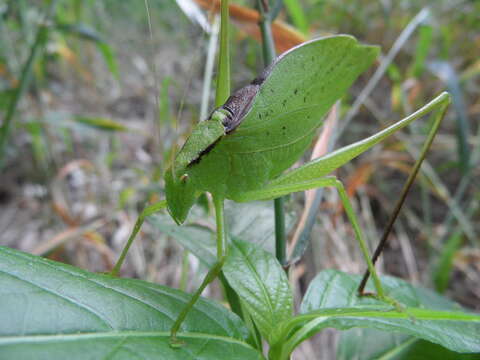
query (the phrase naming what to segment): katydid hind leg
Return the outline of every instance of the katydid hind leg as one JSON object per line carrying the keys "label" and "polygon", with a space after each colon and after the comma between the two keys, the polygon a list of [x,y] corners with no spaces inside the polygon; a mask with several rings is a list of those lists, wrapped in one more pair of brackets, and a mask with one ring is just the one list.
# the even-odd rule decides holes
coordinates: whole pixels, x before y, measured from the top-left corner
{"label": "katydid hind leg", "polygon": [[118,276],[120,269],[131,246],[133,242],[141,228],[145,219],[149,216],[154,214],[165,208],[167,204],[165,200],[159,202],[146,207],[143,210],[137,219],[133,229],[122,251],[120,256],[110,274],[110,275],[114,276]]}
{"label": "katydid hind leg", "polygon": [[268,185],[261,190],[254,191],[245,193],[242,199],[243,201],[266,200],[295,192],[309,190],[317,188],[328,187],[335,188],[338,192],[348,218],[351,223],[357,240],[369,270],[373,277],[378,298],[384,300],[388,300],[385,295],[381,284],[371,259],[369,251],[362,231],[350,201],[343,185],[336,177],[332,176],[309,179],[305,178],[301,181],[297,182],[293,181],[290,183],[283,183],[280,185]]}
{"label": "katydid hind leg", "polygon": [[[290,193],[327,185],[318,185],[316,180],[321,178],[388,137],[412,122],[435,110],[435,118],[431,129],[425,142],[420,156],[415,165],[411,175],[407,181],[401,196],[396,206],[380,243],[371,262],[374,263],[380,254],[385,244],[386,239],[389,234],[407,193],[434,138],[443,117],[450,102],[450,94],[443,92],[429,103],[417,111],[413,114],[370,137],[340,149],[321,158],[312,161],[275,179],[263,189],[244,193],[239,196],[236,200],[241,201],[249,201],[257,199],[269,199]],[[363,290],[370,273],[373,267],[369,266],[369,271],[365,274],[364,279],[359,288],[359,293],[363,295]]]}
{"label": "katydid hind leg", "polygon": [[183,345],[183,341],[177,338],[177,332],[179,331],[182,324],[193,307],[198,300],[206,286],[216,279],[220,273],[226,258],[227,250],[227,238],[225,229],[224,210],[224,199],[213,196],[213,200],[215,207],[215,211],[217,230],[217,261],[208,272],[199,288],[195,292],[179,314],[172,327],[170,333],[170,345],[173,347],[179,347]]}
{"label": "katydid hind leg", "polygon": [[[373,254],[372,261],[374,265],[384,249],[390,233],[408,194],[413,184],[426,155],[429,150],[438,131],[441,122],[445,115],[449,102],[441,103],[434,115],[434,120],[431,128],[424,143],[419,157],[416,161],[412,170],[404,185],[400,195],[390,216],[379,243]],[[367,269],[363,277],[358,289],[359,294],[364,295],[364,290],[371,272]]]}

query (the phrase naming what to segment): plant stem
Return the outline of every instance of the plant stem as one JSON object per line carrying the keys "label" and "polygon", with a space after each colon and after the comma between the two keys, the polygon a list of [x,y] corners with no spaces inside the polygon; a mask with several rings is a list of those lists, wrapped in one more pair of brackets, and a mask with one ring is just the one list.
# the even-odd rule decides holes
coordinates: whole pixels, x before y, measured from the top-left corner
{"label": "plant stem", "polygon": [[[262,45],[264,64],[266,66],[270,65],[274,60],[276,55],[271,27],[271,18],[267,3],[262,0],[257,0],[257,2],[260,14],[260,22],[259,24],[262,36]],[[285,224],[284,201],[283,197],[274,200],[275,222],[275,242],[276,256],[281,265],[286,265],[286,243]]]}
{"label": "plant stem", "polygon": [[258,6],[260,13],[260,20],[259,24],[261,32],[262,38],[262,45],[264,64],[266,67],[272,63],[276,56],[272,31],[271,28],[271,19],[269,10],[263,0],[258,0]]}
{"label": "plant stem", "polygon": [[281,198],[274,199],[275,226],[275,253],[276,257],[282,266],[286,265],[287,260],[286,257],[286,241],[285,224],[284,201],[284,197],[279,197]]}
{"label": "plant stem", "polygon": [[50,3],[43,20],[39,25],[35,38],[28,57],[23,67],[18,87],[16,89],[10,102],[2,125],[0,128],[0,168],[3,167],[5,148],[8,136],[20,99],[28,87],[30,80],[33,65],[38,54],[42,47],[45,43],[48,35],[49,27],[48,23],[54,12],[57,0],[50,1]]}
{"label": "plant stem", "polygon": [[221,0],[221,12],[220,35],[220,46],[218,68],[218,74],[215,103],[215,106],[218,107],[225,103],[230,95],[230,63],[229,40],[228,26],[229,24],[229,7],[228,0]]}

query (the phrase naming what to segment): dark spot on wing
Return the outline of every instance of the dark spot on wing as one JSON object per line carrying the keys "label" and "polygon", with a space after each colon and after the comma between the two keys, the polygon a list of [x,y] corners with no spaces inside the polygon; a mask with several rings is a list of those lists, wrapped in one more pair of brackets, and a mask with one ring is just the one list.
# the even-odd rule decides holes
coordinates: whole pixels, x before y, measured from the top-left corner
{"label": "dark spot on wing", "polygon": [[298,92],[298,89],[295,89],[294,92],[295,96]]}
{"label": "dark spot on wing", "polygon": [[209,145],[203,150],[198,154],[198,156],[187,165],[187,168],[194,165],[199,163],[204,155],[207,155],[217,144],[222,138],[224,136],[220,136],[216,141]]}

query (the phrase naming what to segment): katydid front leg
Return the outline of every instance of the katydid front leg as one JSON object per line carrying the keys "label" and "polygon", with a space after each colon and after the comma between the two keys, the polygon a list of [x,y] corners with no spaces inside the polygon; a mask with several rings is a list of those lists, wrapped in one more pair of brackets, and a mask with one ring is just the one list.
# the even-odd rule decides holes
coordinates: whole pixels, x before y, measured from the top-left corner
{"label": "katydid front leg", "polygon": [[[225,229],[224,212],[223,207],[224,199],[213,195],[213,200],[215,208],[217,231],[217,261],[212,267],[207,274],[199,288],[192,296],[180,313],[172,326],[170,342],[172,346],[176,347],[180,346],[184,343],[178,339],[176,335],[187,315],[197,301],[206,286],[212,282],[218,276],[225,261],[227,250],[227,238]],[[118,276],[121,267],[130,248],[146,217],[153,215],[166,207],[166,201],[161,201],[145,208],[139,216],[118,260],[110,274],[114,276]]]}
{"label": "katydid front leg", "polygon": [[[450,102],[450,95],[444,92],[413,114],[368,138],[340,149],[332,153],[308,163],[274,180],[262,189],[245,192],[234,199],[240,201],[267,200],[294,192],[308,190],[320,187],[335,187],[339,192],[343,206],[354,229],[355,235],[367,264],[368,270],[359,288],[359,295],[365,295],[363,289],[370,273],[373,277],[377,295],[381,299],[386,301],[399,308],[396,301],[386,297],[373,264],[380,254],[392,225],[405,199],[406,194],[411,186],[428,150],[431,145]],[[352,207],[341,182],[333,177],[324,177],[331,172],[386,138],[431,111],[435,111],[433,124],[418,160],[405,185],[403,193],[396,207],[383,238],[372,259],[371,260],[367,246]]]}
{"label": "katydid front leg", "polygon": [[166,200],[164,200],[146,207],[143,210],[139,216],[129,237],[126,244],[123,249],[121,254],[114,267],[110,273],[110,275],[114,276],[118,276],[122,265],[129,250],[140,229],[143,224],[144,220],[149,216],[154,214],[165,208],[167,204]]}
{"label": "katydid front leg", "polygon": [[225,229],[224,212],[224,198],[213,196],[214,207],[215,206],[217,242],[216,241],[217,249],[217,261],[211,268],[204,279],[198,290],[194,293],[177,318],[171,329],[170,344],[174,347],[179,347],[184,343],[176,337],[177,333],[186,317],[188,313],[192,308],[208,284],[215,280],[220,273],[226,258],[228,242]]}

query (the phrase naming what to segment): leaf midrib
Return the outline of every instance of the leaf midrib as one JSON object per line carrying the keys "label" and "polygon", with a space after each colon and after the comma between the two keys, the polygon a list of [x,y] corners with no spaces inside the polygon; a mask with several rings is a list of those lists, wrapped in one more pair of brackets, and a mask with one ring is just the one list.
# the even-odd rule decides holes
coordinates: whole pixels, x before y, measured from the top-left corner
{"label": "leaf midrib", "polygon": [[[124,296],[132,301],[135,301],[161,315],[168,317],[173,321],[174,318],[169,314],[158,309],[154,306],[125,292],[121,291],[91,277],[81,269],[72,271],[68,269],[60,267],[56,267],[47,260],[42,258],[32,258],[28,255],[10,251],[9,247],[1,247],[1,250],[6,250],[3,252],[12,257],[21,259],[27,262],[36,262],[37,265],[44,266],[54,269],[56,271],[60,271],[70,276],[78,278],[96,285],[104,289],[112,291],[120,296]],[[162,291],[163,289],[150,286],[154,284],[135,282],[136,287],[147,289],[156,293],[160,293],[171,297],[177,301],[186,304],[189,300],[183,298],[174,292]],[[227,324],[223,323],[207,312],[196,309],[205,315],[218,325],[225,332],[231,331]],[[61,298],[71,302],[71,298],[65,295],[59,294],[54,294]],[[48,289],[36,284],[31,283],[39,288],[48,292]],[[11,276],[17,277],[18,279],[23,280],[17,276],[1,270],[0,271]],[[94,315],[99,316],[95,311],[89,311]],[[108,321],[106,324],[113,329],[113,327]],[[85,310],[90,310],[86,306]],[[241,336],[243,334],[239,333],[237,335]],[[100,320],[104,320],[101,316]],[[127,281],[132,279],[126,279]]]}
{"label": "leaf midrib", "polygon": [[[251,271],[254,275],[256,281],[260,286],[262,292],[264,296],[267,300],[266,302],[269,309],[270,315],[270,319],[273,319],[274,309],[274,307],[264,283],[259,277],[255,267],[253,265],[248,257],[239,246],[235,245],[245,259],[245,262]],[[262,314],[262,312],[254,311],[260,314]],[[265,318],[265,317],[260,315],[260,316]]]}
{"label": "leaf midrib", "polygon": [[[159,332],[155,331],[137,331],[127,330],[129,331],[98,332],[67,334],[38,335],[20,336],[14,336],[0,337],[0,346],[20,343],[25,342],[25,343],[34,341],[39,342],[60,341],[64,340],[69,341],[95,339],[121,338],[130,337],[138,338],[143,337],[152,338],[156,337],[169,338],[171,337],[170,331],[163,331]],[[234,344],[238,344],[250,348],[248,344],[232,337],[228,337],[203,333],[182,333],[180,332],[176,334],[180,338],[216,340]]]}

